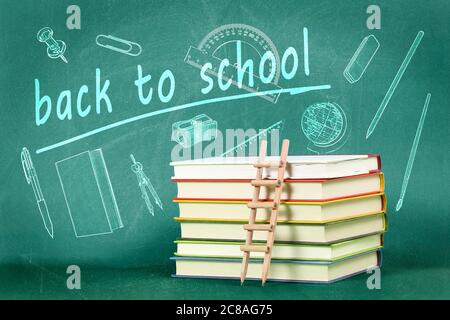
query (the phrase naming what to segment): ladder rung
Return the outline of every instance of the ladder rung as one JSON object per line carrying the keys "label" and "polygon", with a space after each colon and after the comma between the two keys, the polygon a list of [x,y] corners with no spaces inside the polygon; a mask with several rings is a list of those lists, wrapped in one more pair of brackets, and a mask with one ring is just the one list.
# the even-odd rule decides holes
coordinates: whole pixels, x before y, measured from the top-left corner
{"label": "ladder rung", "polygon": [[268,202],[268,201],[264,202],[250,202],[247,204],[248,208],[256,209],[257,208],[276,208],[276,203],[272,201]]}
{"label": "ladder rung", "polygon": [[246,230],[251,231],[272,231],[273,229],[272,225],[268,224],[244,224],[243,228]]}
{"label": "ladder rung", "polygon": [[264,180],[252,180],[251,182],[252,186],[272,186],[277,187],[281,185],[281,181],[277,179],[266,179]]}
{"label": "ladder rung", "polygon": [[240,247],[241,251],[250,252],[248,251],[257,252],[262,252],[266,253],[269,251],[269,247],[266,245],[241,245]]}
{"label": "ladder rung", "polygon": [[282,161],[277,161],[279,162],[256,162],[254,165],[254,167],[259,168],[277,168],[282,167]]}

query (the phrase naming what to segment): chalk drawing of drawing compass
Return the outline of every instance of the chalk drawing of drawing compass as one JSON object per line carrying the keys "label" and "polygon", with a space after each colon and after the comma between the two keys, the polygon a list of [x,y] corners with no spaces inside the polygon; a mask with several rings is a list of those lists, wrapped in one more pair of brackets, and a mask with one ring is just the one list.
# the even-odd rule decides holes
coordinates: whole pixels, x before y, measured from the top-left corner
{"label": "chalk drawing of drawing compass", "polygon": [[[253,87],[248,86],[248,74],[245,74],[242,84],[242,88],[249,92],[258,92],[282,89],[278,85],[280,74],[280,56],[275,46],[268,36],[258,29],[248,25],[242,24],[228,24],[217,28],[208,34],[202,39],[197,47],[191,46],[188,51],[184,60],[187,63],[199,69],[201,69],[205,63],[210,62],[212,65],[212,70],[208,70],[208,73],[216,77],[218,76],[219,67],[222,60],[226,58],[230,61],[230,65],[224,68],[222,77],[224,82],[231,79],[233,85],[238,86],[237,79],[237,60],[239,47],[238,42],[240,41],[241,60],[243,64],[250,58],[253,62],[254,68],[253,73],[258,73],[261,58],[265,52],[271,51],[275,58],[275,65],[269,60],[264,65],[264,74],[267,75],[274,71],[274,75],[272,83],[263,83],[259,77],[253,74],[254,83]],[[276,103],[280,93],[272,93],[259,96],[273,103]]]}

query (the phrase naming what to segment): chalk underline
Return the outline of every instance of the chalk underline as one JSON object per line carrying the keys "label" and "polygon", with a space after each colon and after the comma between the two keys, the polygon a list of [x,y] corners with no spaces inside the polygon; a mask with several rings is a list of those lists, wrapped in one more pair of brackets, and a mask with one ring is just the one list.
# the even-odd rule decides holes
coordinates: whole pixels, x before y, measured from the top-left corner
{"label": "chalk underline", "polygon": [[266,91],[256,92],[220,97],[202,100],[188,103],[164,109],[154,111],[136,116],[109,124],[70,138],[45,147],[36,150],[37,155],[38,154],[45,152],[94,135],[129,123],[159,115],[193,107],[203,105],[212,104],[220,102],[243,99],[264,95],[287,93],[294,95],[312,91],[330,89],[331,85],[320,85],[316,86],[296,87],[291,88],[270,90]]}

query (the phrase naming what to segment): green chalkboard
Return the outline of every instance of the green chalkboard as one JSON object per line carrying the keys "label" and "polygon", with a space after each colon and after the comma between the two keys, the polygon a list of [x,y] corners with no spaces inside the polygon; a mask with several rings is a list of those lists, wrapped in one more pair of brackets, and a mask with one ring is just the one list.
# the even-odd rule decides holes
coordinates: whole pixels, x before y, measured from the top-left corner
{"label": "green chalkboard", "polygon": [[[450,298],[449,213],[448,199],[450,174],[449,139],[449,21],[450,3],[446,1],[377,1],[380,16],[369,1],[115,1],[2,1],[0,5],[0,117],[1,149],[0,168],[2,184],[0,198],[0,297],[9,298],[284,298]],[[367,274],[328,286],[276,284],[264,289],[255,283],[241,288],[237,282],[176,279],[170,277],[175,268],[169,260],[175,249],[173,242],[180,234],[179,226],[173,219],[179,212],[172,200],[176,195],[176,185],[170,181],[173,171],[169,165],[174,147],[181,144],[173,139],[174,126],[202,114],[206,114],[212,127],[223,133],[228,129],[264,129],[282,121],[281,137],[291,140],[290,154],[327,153],[356,154],[381,153],[388,203],[389,230],[386,235],[381,290],[367,290]],[[227,46],[229,39],[241,39],[242,57],[250,57],[257,61],[266,50],[274,53],[263,67],[264,77],[273,76],[269,84],[257,79],[259,92],[268,91],[263,98],[247,87],[220,89],[217,76],[202,72],[195,64],[210,57],[230,60],[226,71],[232,74],[237,57],[237,43]],[[94,179],[101,172],[97,195],[80,189],[77,194],[86,194],[87,199],[105,197],[101,234],[84,225],[88,237],[76,235],[75,206],[68,207],[64,191],[75,188],[68,173],[62,178],[54,164],[63,161],[78,179]],[[329,143],[330,136],[315,138],[301,126],[307,107],[329,102],[341,116],[339,130],[346,129],[337,144]],[[428,92],[431,96],[401,210],[394,211],[401,192],[408,160]],[[77,264],[82,270],[82,289],[69,291],[66,286],[66,267]],[[141,195],[137,177],[147,178],[160,200],[160,205],[151,197],[153,216]],[[24,161],[31,158],[42,193],[33,191],[36,181],[33,175],[28,185],[22,166],[21,153]],[[72,157],[99,149],[103,155],[77,167]],[[52,100],[50,116],[45,120],[46,96]],[[367,139],[367,132],[375,116],[380,119]],[[312,88],[309,92],[300,93],[295,88]],[[255,62],[254,73],[258,74],[260,62]],[[143,85],[139,95],[139,71]],[[214,87],[208,93],[209,82],[210,78]],[[87,176],[85,165],[93,172]],[[298,58],[295,67],[293,51]]]}

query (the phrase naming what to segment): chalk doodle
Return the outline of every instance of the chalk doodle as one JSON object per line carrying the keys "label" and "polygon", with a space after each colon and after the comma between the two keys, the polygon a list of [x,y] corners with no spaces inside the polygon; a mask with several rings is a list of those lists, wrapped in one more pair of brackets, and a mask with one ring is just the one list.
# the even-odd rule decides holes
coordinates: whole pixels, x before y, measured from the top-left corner
{"label": "chalk doodle", "polygon": [[[219,70],[219,66],[223,59],[228,59],[231,64],[222,70],[222,76],[225,81],[230,80],[233,85],[238,86],[236,79],[237,68],[243,66],[238,66],[239,54],[242,54],[242,61],[250,59],[258,65],[265,52],[270,51],[273,55],[275,63],[272,60],[264,64],[265,68],[265,74],[274,72],[273,82],[265,83],[258,77],[253,75],[256,84],[252,87],[246,85],[242,85],[243,89],[250,92],[256,92],[273,90],[282,88],[277,85],[280,78],[280,57],[275,46],[268,36],[258,29],[248,25],[242,24],[229,24],[220,27],[207,34],[200,42],[197,47],[190,47],[184,61],[200,70],[207,62],[212,63],[210,74],[217,77]],[[280,93],[269,94],[261,95],[261,97],[271,102],[276,103]],[[242,43],[241,52],[238,52],[238,44]]]}
{"label": "chalk doodle", "polygon": [[348,138],[350,130],[349,123],[347,116],[342,107],[335,103],[324,102],[311,105],[304,111],[301,120],[301,127],[304,134],[310,142],[307,148],[311,151],[318,154],[325,153],[331,153],[341,148]]}
{"label": "chalk doodle", "polygon": [[150,199],[149,192],[152,197],[161,210],[163,210],[163,206],[162,202],[159,197],[150,180],[147,176],[143,171],[143,165],[135,160],[133,154],[129,154],[132,161],[131,169],[136,175],[141,192],[141,196],[144,200],[146,204],[148,210],[151,215],[154,216],[154,208]]}
{"label": "chalk doodle", "polygon": [[79,238],[109,234],[118,229],[123,228],[123,224],[110,178],[101,148],[90,151],[86,151],[56,162],[55,165],[66,203],[69,214],[76,237]]}
{"label": "chalk doodle", "polygon": [[111,35],[103,35],[101,34],[96,37],[96,44],[100,46],[114,51],[132,56],[137,56],[141,54],[142,50],[141,46],[137,43],[127,40],[122,39]]}
{"label": "chalk doodle", "polygon": [[359,46],[350,60],[343,73],[348,82],[352,84],[360,80],[360,79],[365,72],[379,48],[380,44],[374,35],[369,35],[363,39]]}
{"label": "chalk doodle", "polygon": [[54,237],[54,233],[53,224],[51,218],[49,214],[47,205],[43,195],[37,174],[28,149],[24,147],[21,153],[21,160],[25,176],[27,183],[31,185],[34,193],[36,202],[42,219],[44,224],[45,228],[52,239]]}
{"label": "chalk doodle", "polygon": [[422,130],[427,112],[429,103],[432,95],[428,93],[424,104],[420,120],[417,128],[412,147],[410,153],[406,168],[401,191],[400,197],[396,206],[397,213],[401,208],[403,204],[403,200],[406,193],[406,191],[413,166]]}
{"label": "chalk doodle", "polygon": [[369,126],[368,131],[367,129],[366,140],[372,134],[381,118],[391,98],[412,58],[423,37],[424,33],[423,31],[419,31],[409,49],[389,88],[380,105],[372,121]]}
{"label": "chalk doodle", "polygon": [[[283,121],[281,120],[277,122],[262,130],[250,137],[239,143],[235,146],[227,150],[221,154],[221,157],[230,156],[234,156],[234,151],[245,151],[245,148],[253,144],[258,143],[258,139],[261,140],[267,140],[267,136],[270,134],[275,133],[275,136],[270,140],[276,140],[278,143],[280,133],[283,127]],[[279,151],[272,148],[272,153]]]}
{"label": "chalk doodle", "polygon": [[66,49],[66,45],[64,41],[60,40],[55,40],[53,37],[53,30],[48,27],[44,27],[38,31],[37,36],[38,41],[47,44],[47,54],[51,59],[55,59],[60,58],[66,63],[68,62],[64,55]]}
{"label": "chalk doodle", "polygon": [[200,142],[205,141],[209,141],[213,140],[216,136],[217,132],[217,122],[205,114],[201,114],[196,116],[192,119],[180,121],[173,123],[172,128],[172,141],[174,141],[186,148],[190,147]]}

